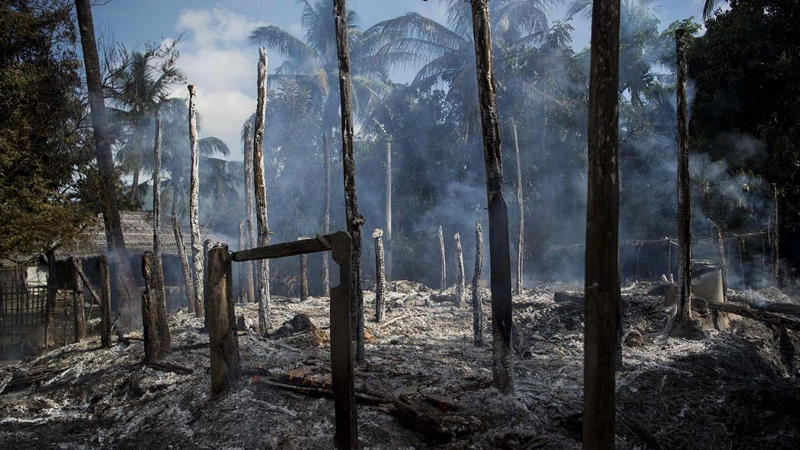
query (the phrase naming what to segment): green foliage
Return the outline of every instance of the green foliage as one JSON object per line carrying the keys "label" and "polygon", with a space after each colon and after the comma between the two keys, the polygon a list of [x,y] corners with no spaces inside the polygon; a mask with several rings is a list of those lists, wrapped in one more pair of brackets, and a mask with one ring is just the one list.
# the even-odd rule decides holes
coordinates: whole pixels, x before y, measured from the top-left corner
{"label": "green foliage", "polygon": [[12,0],[0,3],[0,218],[0,257],[31,254],[45,250],[77,234],[90,212],[85,203],[79,201],[80,193],[76,173],[87,166],[91,153],[82,140],[78,128],[84,111],[76,94],[80,80],[78,74],[79,62],[74,55],[75,35],[70,15],[71,2],[60,0]]}

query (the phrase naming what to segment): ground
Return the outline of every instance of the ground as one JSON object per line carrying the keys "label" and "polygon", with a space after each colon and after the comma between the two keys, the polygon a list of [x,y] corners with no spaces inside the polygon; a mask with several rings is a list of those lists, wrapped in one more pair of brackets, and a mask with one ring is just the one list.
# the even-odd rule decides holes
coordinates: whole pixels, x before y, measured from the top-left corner
{"label": "ground", "polygon": [[[275,340],[263,338],[250,331],[239,336],[244,372],[238,392],[210,398],[209,357],[201,320],[181,311],[170,316],[174,351],[164,361],[192,369],[191,374],[168,372],[143,365],[142,341],[117,342],[111,349],[100,349],[97,337],[0,368],[0,377],[12,380],[0,395],[0,448],[228,448],[307,449],[332,447],[334,412],[332,399],[268,385],[313,380],[320,386],[330,379],[329,350],[326,340],[328,298],[313,297],[306,301],[273,297],[273,316],[277,325],[301,313],[308,315],[320,330]],[[358,411],[360,445],[366,449],[411,449],[436,448],[579,449],[583,369],[583,322],[581,301],[554,302],[554,293],[579,287],[547,284],[514,296],[515,393],[506,397],[491,387],[491,358],[490,307],[487,290],[483,290],[484,334],[488,344],[476,349],[472,339],[472,311],[467,302],[460,306],[424,287],[410,282],[397,282],[389,296],[386,319],[401,318],[381,326],[373,322],[374,294],[366,293],[367,358],[356,370],[358,392],[364,395]],[[645,295],[652,285],[639,283],[623,289],[624,331],[637,330],[629,335],[623,351],[624,367],[617,375],[617,448],[749,449],[800,449],[800,387],[793,349],[798,345],[798,333],[791,331],[782,337],[765,324],[735,317],[728,332],[710,331],[702,341],[661,337],[668,315],[660,297]],[[255,305],[237,305],[237,316],[244,314],[251,323],[258,321]]]}

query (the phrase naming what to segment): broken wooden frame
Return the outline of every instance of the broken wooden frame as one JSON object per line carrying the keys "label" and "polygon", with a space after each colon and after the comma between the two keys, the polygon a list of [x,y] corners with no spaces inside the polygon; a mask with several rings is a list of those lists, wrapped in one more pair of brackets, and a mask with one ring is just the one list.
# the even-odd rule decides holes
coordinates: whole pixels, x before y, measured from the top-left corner
{"label": "broken wooden frame", "polygon": [[331,251],[333,261],[339,265],[339,285],[330,289],[330,327],[332,384],[334,393],[336,429],[334,439],[335,449],[354,449],[358,447],[358,434],[354,379],[354,358],[352,342],[352,331],[350,293],[350,268],[352,248],[352,240],[349,233],[341,231],[336,233],[314,238],[255,248],[232,253],[230,260],[240,262],[287,257],[327,251]]}

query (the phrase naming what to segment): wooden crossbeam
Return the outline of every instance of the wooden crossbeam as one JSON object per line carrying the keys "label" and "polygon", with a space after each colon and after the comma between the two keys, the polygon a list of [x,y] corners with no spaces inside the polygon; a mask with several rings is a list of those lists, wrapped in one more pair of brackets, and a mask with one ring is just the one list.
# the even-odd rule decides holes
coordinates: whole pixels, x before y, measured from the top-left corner
{"label": "wooden crossbeam", "polygon": [[337,234],[330,234],[324,236],[318,235],[314,238],[300,240],[239,251],[232,254],[231,259],[238,262],[265,259],[272,259],[326,251],[332,250],[330,240],[335,238]]}

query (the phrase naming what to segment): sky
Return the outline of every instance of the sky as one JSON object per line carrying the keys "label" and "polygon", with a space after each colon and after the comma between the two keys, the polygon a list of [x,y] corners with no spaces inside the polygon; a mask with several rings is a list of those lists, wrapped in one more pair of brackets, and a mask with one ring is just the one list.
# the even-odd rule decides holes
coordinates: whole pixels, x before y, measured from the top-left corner
{"label": "sky", "polygon": [[[159,42],[180,37],[178,66],[190,83],[197,87],[197,109],[203,117],[201,137],[214,136],[223,140],[231,150],[231,159],[242,159],[240,132],[243,122],[256,108],[256,72],[258,48],[247,41],[248,34],[257,26],[276,25],[302,38],[301,19],[301,6],[294,0],[113,0],[105,4],[101,3],[93,8],[95,25],[100,39],[119,41],[129,49],[141,48],[146,42]],[[347,7],[359,12],[362,29],[382,21],[413,11],[443,23],[447,20],[444,4],[436,0],[348,0]],[[693,16],[698,20],[702,14],[702,0],[659,0],[657,10],[663,28],[673,21]],[[579,50],[588,45],[590,33],[590,23],[579,16],[572,21],[575,29],[573,46]],[[566,5],[552,7],[548,14],[550,22],[565,19]],[[270,53],[270,73],[280,64],[281,58]],[[394,74],[394,81],[409,81],[411,74],[407,72]],[[176,86],[174,96],[188,97],[186,86]]]}

